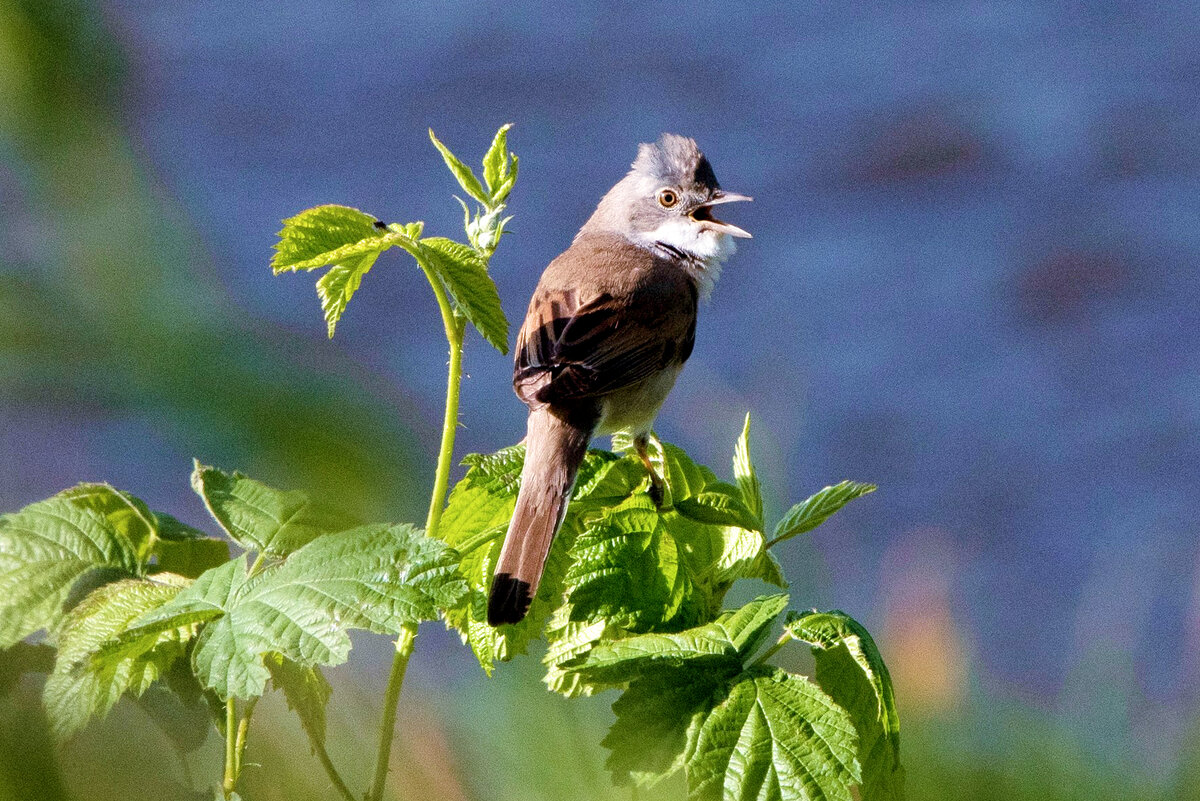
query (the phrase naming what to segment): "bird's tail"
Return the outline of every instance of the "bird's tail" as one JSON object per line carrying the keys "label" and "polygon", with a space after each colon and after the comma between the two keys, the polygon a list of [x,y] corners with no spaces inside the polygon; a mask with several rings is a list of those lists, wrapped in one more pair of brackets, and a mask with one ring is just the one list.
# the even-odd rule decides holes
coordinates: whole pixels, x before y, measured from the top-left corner
{"label": "bird's tail", "polygon": [[488,623],[493,626],[518,622],[525,617],[539,584],[553,539],[563,519],[578,469],[585,456],[594,424],[590,421],[570,421],[552,413],[547,406],[530,412],[526,440],[526,452],[519,491],[514,512],[496,568],[488,603]]}

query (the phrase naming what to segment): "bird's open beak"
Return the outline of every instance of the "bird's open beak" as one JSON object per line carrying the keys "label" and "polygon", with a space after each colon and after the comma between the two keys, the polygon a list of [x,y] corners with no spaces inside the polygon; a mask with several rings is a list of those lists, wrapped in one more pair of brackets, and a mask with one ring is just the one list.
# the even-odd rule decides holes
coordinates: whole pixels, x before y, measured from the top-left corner
{"label": "bird's open beak", "polygon": [[718,191],[712,199],[693,210],[690,215],[693,220],[707,224],[712,230],[735,237],[746,238],[753,238],[750,233],[739,227],[718,219],[712,214],[712,207],[727,203],[743,201],[753,201],[752,197],[729,192]]}

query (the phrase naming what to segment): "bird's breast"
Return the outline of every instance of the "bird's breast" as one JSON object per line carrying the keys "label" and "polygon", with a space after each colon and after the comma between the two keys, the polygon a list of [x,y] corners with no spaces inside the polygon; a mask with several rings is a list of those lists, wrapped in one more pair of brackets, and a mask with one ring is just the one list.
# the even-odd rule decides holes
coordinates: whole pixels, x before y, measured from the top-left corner
{"label": "bird's breast", "polygon": [[607,395],[601,401],[600,418],[595,434],[607,435],[622,431],[635,435],[649,432],[660,408],[673,386],[683,365],[674,363],[642,381]]}

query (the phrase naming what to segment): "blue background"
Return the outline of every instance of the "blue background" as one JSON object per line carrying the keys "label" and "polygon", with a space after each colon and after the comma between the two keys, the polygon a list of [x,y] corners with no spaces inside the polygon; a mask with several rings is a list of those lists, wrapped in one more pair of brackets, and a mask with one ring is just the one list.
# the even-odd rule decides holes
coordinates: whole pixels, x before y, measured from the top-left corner
{"label": "blue background", "polygon": [[[941,798],[934,777],[963,768],[987,787],[1040,731],[1084,774],[1111,769],[1148,796],[1180,786],[1193,757],[1200,664],[1200,582],[1196,490],[1200,480],[1200,7],[1185,3],[786,3],[362,4],[293,2],[287,5],[121,1],[64,7],[68,24],[26,9],[6,30],[13,78],[0,146],[0,294],[10,317],[0,358],[0,508],[10,511],[80,480],[108,480],[197,525],[205,517],[185,485],[191,455],[274,482],[337,495],[365,517],[418,518],[423,507],[440,418],[446,349],[422,274],[393,253],[375,265],[329,343],[309,277],[272,277],[267,262],[280,219],[319,202],[347,203],[392,221],[424,220],[428,234],[458,236],[462,217],[426,127],[472,163],[505,121],[522,170],[509,210],[516,216],[490,268],[515,326],[543,266],[563,249],[637,148],[666,130],[696,137],[726,188],[756,197],[727,216],[749,231],[702,314],[695,353],[660,417],[658,432],[724,474],[745,412],[754,416],[754,449],[773,515],[824,485],[849,477],[882,487],[785,552],[795,606],[838,606],[867,622],[892,666],[919,773],[911,794]],[[474,337],[469,341],[459,452],[493,450],[522,437],[524,409],[510,392],[511,364]],[[417,675],[430,691],[481,692],[468,655],[435,631]],[[366,642],[359,681],[374,686],[387,646]],[[1028,778],[1034,798],[1055,783]]]}

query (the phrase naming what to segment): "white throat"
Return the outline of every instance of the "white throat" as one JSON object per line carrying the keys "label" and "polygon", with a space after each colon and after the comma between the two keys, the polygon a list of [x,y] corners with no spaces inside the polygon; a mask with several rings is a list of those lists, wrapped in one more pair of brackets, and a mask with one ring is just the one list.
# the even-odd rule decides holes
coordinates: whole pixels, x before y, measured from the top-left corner
{"label": "white throat", "polygon": [[703,227],[686,218],[677,218],[666,221],[654,230],[635,234],[635,242],[641,246],[669,256],[683,253],[682,265],[696,281],[701,298],[707,299],[720,273],[723,263],[734,254],[736,247],[732,237]]}

